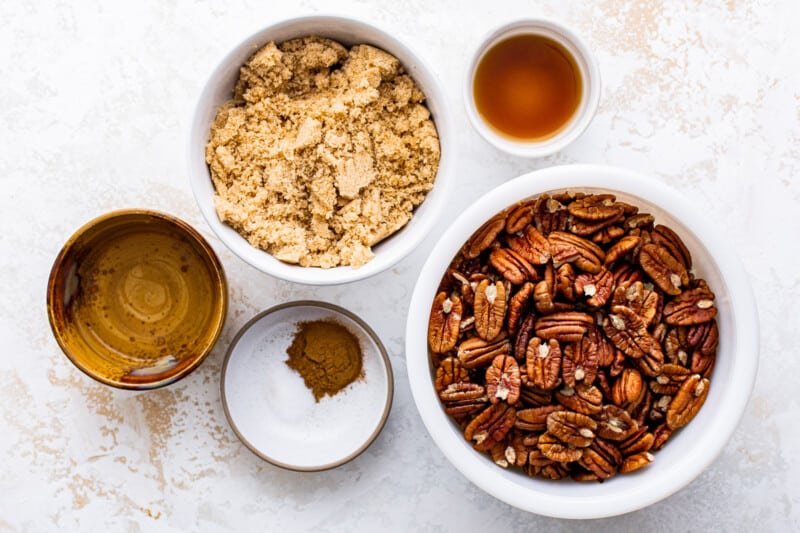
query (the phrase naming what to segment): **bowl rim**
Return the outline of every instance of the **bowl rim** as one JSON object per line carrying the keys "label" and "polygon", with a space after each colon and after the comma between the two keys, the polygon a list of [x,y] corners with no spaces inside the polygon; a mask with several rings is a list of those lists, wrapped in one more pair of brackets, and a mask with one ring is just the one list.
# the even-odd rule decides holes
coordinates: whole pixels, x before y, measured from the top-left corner
{"label": "bowl rim", "polygon": [[[602,91],[601,75],[596,56],[580,35],[570,27],[553,18],[545,17],[529,17],[509,21],[487,32],[473,49],[463,74],[462,91],[462,100],[466,113],[472,126],[489,144],[506,153],[521,157],[534,158],[546,157],[565,148],[579,138],[590,125],[597,111]],[[488,125],[478,112],[473,93],[473,82],[479,62],[492,46],[508,38],[527,34],[543,35],[556,41],[573,53],[584,78],[584,95],[581,105],[567,122],[561,131],[550,137],[540,141],[526,141],[504,136]]]}
{"label": "bowl rim", "polygon": [[[743,415],[757,375],[759,344],[758,314],[748,277],[737,255],[716,228],[703,220],[701,210],[679,192],[649,175],[613,166],[580,164],[556,166],[524,174],[495,188],[469,207],[445,230],[423,267],[412,295],[406,329],[406,357],[410,387],[418,411],[428,432],[447,459],[467,478],[487,493],[517,508],[552,517],[578,519],[609,517],[637,510],[670,496],[688,484],[715,460],[730,439]],[[722,395],[725,399],[725,416],[716,416],[712,422],[716,431],[703,441],[707,446],[697,452],[685,468],[673,468],[666,479],[652,491],[625,491],[614,498],[571,498],[532,488],[528,491],[510,490],[511,485],[500,477],[499,469],[489,461],[479,461],[479,455],[464,447],[454,435],[432,386],[427,347],[427,323],[430,306],[442,273],[462,244],[486,219],[521,199],[552,190],[592,188],[616,190],[637,196],[658,206],[680,221],[702,242],[730,290],[731,311],[740,326],[733,333],[731,377]]]}
{"label": "bowl rim", "polygon": [[[315,472],[329,470],[345,464],[353,460],[364,452],[374,441],[384,428],[393,404],[394,390],[393,370],[387,350],[376,333],[366,322],[353,312],[334,304],[322,301],[310,300],[298,300],[275,305],[258,313],[245,323],[238,331],[229,345],[224,358],[220,375],[220,396],[226,418],[230,427],[242,444],[258,457],[267,462],[286,470],[301,472]],[[381,417],[373,431],[358,448],[343,458],[325,464],[307,467],[293,465],[273,458],[259,449],[246,438],[236,424],[230,411],[228,403],[225,383],[229,361],[239,341],[246,332],[258,322],[278,311],[294,307],[318,307],[345,316],[357,324],[366,335],[370,337],[378,348],[378,353],[387,378],[386,399]]]}
{"label": "bowl rim", "polygon": [[[392,267],[415,250],[438,223],[451,187],[456,149],[450,103],[438,73],[417,49],[375,22],[350,15],[330,13],[320,13],[281,19],[250,33],[230,48],[217,63],[205,79],[202,89],[194,102],[190,123],[186,154],[188,176],[195,201],[206,222],[220,241],[238,257],[254,268],[274,277],[288,281],[317,286],[344,284],[374,276]],[[438,134],[441,154],[433,188],[414,212],[414,216],[405,226],[375,246],[379,246],[390,239],[403,238],[388,258],[382,259],[377,252],[370,261],[358,267],[342,266],[325,269],[320,267],[304,267],[279,261],[270,254],[253,246],[237,232],[220,221],[213,206],[213,183],[211,202],[206,202],[202,184],[211,180],[209,170],[203,173],[195,172],[195,160],[202,155],[203,166],[208,169],[205,159],[205,148],[208,138],[208,128],[204,123],[201,106],[208,100],[219,85],[216,81],[232,63],[245,64],[237,59],[246,49],[251,54],[272,39],[270,35],[292,26],[310,23],[319,25],[321,29],[316,33],[324,37],[329,33],[324,26],[340,24],[379,34],[383,44],[375,45],[397,57],[397,50],[413,59],[413,65],[401,62],[407,73],[411,74],[412,68],[423,73],[430,83],[426,96],[426,105],[431,111],[430,100],[435,100],[436,116],[431,115]],[[205,131],[202,146],[196,146],[197,130]],[[425,204],[426,218],[421,218],[417,212]],[[412,222],[416,222],[412,232],[404,233]],[[299,37],[310,33],[304,31]],[[256,251],[248,254],[251,248]]]}
{"label": "bowl rim", "polygon": [[[101,383],[123,390],[150,390],[164,387],[183,379],[198,367],[208,356],[215,346],[223,330],[227,316],[228,302],[228,288],[226,276],[221,261],[206,239],[193,227],[176,216],[156,210],[145,208],[126,208],[114,210],[100,215],[81,225],[65,242],[54,261],[49,274],[47,287],[46,304],[49,324],[52,332],[61,350],[76,367],[89,377]],[[176,373],[159,380],[147,383],[127,383],[118,381],[96,373],[78,359],[69,347],[62,334],[62,330],[55,315],[55,307],[59,297],[55,293],[57,278],[63,267],[64,263],[80,240],[88,231],[118,218],[128,216],[141,216],[159,219],[183,233],[195,244],[206,258],[211,269],[212,283],[220,299],[219,314],[213,318],[216,327],[208,343],[187,367]]]}

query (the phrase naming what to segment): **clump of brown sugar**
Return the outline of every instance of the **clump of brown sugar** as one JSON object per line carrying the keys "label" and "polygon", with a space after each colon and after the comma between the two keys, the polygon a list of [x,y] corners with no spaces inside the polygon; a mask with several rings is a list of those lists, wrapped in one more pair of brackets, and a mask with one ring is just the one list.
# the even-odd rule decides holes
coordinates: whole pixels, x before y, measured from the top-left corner
{"label": "clump of brown sugar", "polygon": [[404,227],[433,185],[441,153],[437,132],[424,101],[425,96],[394,56],[369,45],[355,45],[349,50],[333,40],[312,36],[264,46],[241,68],[233,99],[221,108],[212,125],[206,155],[215,189],[215,205],[219,218],[243,235],[251,244],[288,263],[328,268],[343,265],[361,266],[373,257],[372,246]]}
{"label": "clump of brown sugar", "polygon": [[363,355],[358,338],[344,326],[332,321],[319,320],[299,323],[292,343],[287,350],[288,358],[285,363],[302,375],[305,384],[312,392],[317,402],[325,395],[333,396],[362,375]]}

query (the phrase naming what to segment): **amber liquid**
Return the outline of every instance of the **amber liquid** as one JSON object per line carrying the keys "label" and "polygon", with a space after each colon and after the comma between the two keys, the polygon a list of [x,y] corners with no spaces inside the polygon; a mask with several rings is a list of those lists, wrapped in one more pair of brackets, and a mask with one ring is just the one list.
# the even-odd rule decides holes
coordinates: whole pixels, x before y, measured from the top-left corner
{"label": "amber liquid", "polygon": [[557,134],[568,124],[578,108],[582,98],[583,86],[579,68],[573,56],[562,46],[549,38],[538,35],[518,35],[497,43],[484,54],[477,67],[474,79],[473,90],[477,111],[489,126],[502,135],[519,140],[545,140]]}

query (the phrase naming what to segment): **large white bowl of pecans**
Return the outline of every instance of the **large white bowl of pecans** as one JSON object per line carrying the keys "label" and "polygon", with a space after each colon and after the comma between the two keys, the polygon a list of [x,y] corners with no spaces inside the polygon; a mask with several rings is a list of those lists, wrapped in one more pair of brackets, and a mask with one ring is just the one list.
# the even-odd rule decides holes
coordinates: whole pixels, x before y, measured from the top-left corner
{"label": "large white bowl of pecans", "polygon": [[532,172],[495,188],[468,208],[446,230],[423,267],[411,300],[406,336],[408,374],[415,403],[433,440],[456,468],[479,487],[499,499],[530,512],[562,518],[599,518],[630,512],[659,501],[684,487],[714,460],[734,432],[750,396],[758,365],[758,317],[750,285],[738,258],[708,218],[679,193],[654,178],[609,166],[569,165]]}

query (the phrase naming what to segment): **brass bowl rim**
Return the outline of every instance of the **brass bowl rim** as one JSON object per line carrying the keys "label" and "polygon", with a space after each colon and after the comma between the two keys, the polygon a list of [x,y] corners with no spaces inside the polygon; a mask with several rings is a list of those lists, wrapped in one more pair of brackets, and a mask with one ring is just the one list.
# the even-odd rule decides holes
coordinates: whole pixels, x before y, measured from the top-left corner
{"label": "brass bowl rim", "polygon": [[[227,316],[228,300],[228,288],[224,269],[216,253],[204,237],[194,228],[184,221],[170,214],[156,210],[144,208],[126,208],[111,211],[95,217],[78,228],[65,242],[53,263],[48,279],[47,292],[47,310],[50,327],[57,342],[62,351],[73,364],[86,375],[99,382],[119,389],[130,390],[149,390],[164,387],[180,380],[196,369],[208,356],[216,344],[223,330]],[[55,304],[58,300],[55,294],[55,286],[58,275],[65,266],[65,262],[85,234],[90,230],[117,218],[131,215],[151,217],[158,219],[172,226],[189,237],[205,257],[212,271],[212,283],[221,301],[218,314],[214,318],[216,328],[207,345],[194,356],[192,363],[178,372],[153,382],[130,384],[111,379],[94,371],[88,366],[83,364],[70,348],[62,335],[63,331],[55,317]]]}

